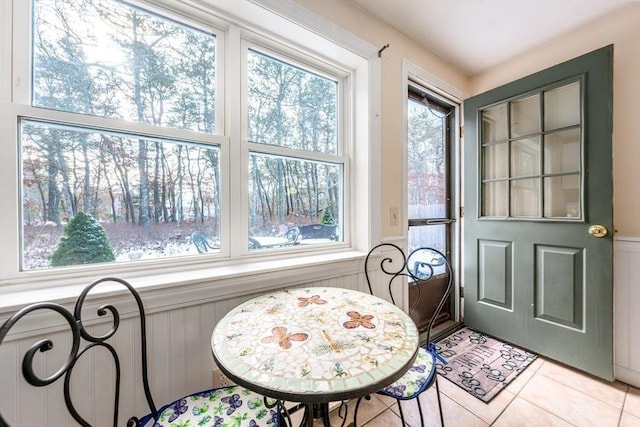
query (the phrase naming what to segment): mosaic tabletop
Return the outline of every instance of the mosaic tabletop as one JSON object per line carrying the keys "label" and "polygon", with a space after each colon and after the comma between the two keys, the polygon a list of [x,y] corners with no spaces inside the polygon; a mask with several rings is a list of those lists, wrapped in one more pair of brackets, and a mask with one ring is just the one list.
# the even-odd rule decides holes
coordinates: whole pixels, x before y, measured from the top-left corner
{"label": "mosaic tabletop", "polygon": [[238,383],[270,397],[301,402],[324,402],[348,399],[374,392],[398,379],[411,365],[417,353],[419,336],[416,326],[404,312],[394,305],[369,294],[341,288],[312,287],[287,289],[252,299],[231,310],[216,326],[212,335],[212,347],[214,359],[222,371]]}

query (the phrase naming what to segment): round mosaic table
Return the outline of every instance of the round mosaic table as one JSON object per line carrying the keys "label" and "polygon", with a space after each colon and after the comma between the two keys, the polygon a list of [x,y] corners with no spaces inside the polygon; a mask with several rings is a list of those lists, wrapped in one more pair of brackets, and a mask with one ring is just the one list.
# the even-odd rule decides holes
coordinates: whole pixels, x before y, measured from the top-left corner
{"label": "round mosaic table", "polygon": [[254,298],[232,309],[216,326],[212,335],[212,352],[218,367],[231,379],[243,386],[269,397],[296,402],[311,403],[324,403],[360,397],[378,391],[398,379],[410,368],[417,354],[419,335],[415,324],[404,312],[394,305],[369,294],[341,288],[312,287],[287,289]]}

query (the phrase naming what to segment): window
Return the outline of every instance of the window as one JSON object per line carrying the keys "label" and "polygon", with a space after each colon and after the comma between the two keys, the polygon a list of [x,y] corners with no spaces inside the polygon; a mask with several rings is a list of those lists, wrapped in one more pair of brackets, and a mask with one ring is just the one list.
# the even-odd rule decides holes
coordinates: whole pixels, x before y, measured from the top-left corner
{"label": "window", "polygon": [[[345,250],[354,244],[353,236],[368,246],[368,238],[357,225],[349,235],[351,215],[369,211],[370,197],[360,195],[348,202],[352,187],[368,179],[368,167],[351,168],[355,143],[366,148],[370,141],[367,118],[350,110],[357,95],[366,105],[369,84],[367,60],[297,27],[300,37],[316,37],[312,50],[291,47],[291,21],[269,34],[251,32],[251,22],[228,22],[212,8],[207,13],[168,1],[171,11],[160,8],[164,0],[133,4],[111,0],[77,1],[35,0],[14,2],[13,31],[2,30],[13,38],[13,52],[1,53],[13,66],[14,81],[0,80],[8,107],[2,115],[2,129],[16,134],[17,148],[2,164],[17,172],[16,190],[2,189],[2,195],[17,202],[17,214],[5,216],[17,229],[2,228],[3,241],[19,242],[18,246],[3,244],[2,280],[21,277],[24,272],[54,275],[59,266],[85,271],[117,265],[135,270],[141,262],[161,268],[217,260],[251,262],[252,257],[291,252],[299,254]],[[89,220],[73,222],[81,211]],[[246,12],[258,7],[242,2]]]}
{"label": "window", "polygon": [[581,161],[581,81],[573,81],[560,83],[525,96],[485,108],[481,112],[482,164],[481,174],[482,189],[481,216],[486,218],[549,219],[580,220],[582,216]]}
{"label": "window", "polygon": [[313,243],[341,240],[339,231],[342,215],[344,157],[339,156],[338,93],[341,85],[334,79],[318,75],[301,67],[250,48],[247,52],[248,118],[247,134],[250,143],[249,230],[251,238],[250,249],[257,249],[279,244],[278,236],[285,234],[292,228],[300,231],[288,239],[293,243]]}
{"label": "window", "polygon": [[[185,130],[216,134],[216,36],[122,3],[106,0],[87,2],[64,2],[53,0],[35,0],[33,4],[31,106],[75,114],[67,120],[56,120],[46,114],[37,121],[27,117],[19,117],[22,160],[22,270],[111,261],[116,262],[187,255],[192,251],[192,244],[182,237],[199,228],[215,233],[220,228],[219,145],[210,141],[194,140]],[[76,228],[73,219],[79,211],[90,214],[94,229]],[[94,233],[102,228],[107,240],[99,240]],[[56,261],[52,256],[61,251],[67,252]],[[146,129],[126,122],[149,125]],[[94,252],[110,254],[104,257]],[[170,128],[179,130],[170,134]]]}

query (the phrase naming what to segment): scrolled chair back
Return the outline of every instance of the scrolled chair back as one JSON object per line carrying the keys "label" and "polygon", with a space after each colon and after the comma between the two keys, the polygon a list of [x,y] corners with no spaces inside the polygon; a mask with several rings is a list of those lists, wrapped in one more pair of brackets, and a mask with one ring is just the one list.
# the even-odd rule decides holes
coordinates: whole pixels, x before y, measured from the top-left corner
{"label": "scrolled chair back", "polygon": [[[54,348],[54,341],[49,338],[37,339],[26,351],[22,359],[21,368],[22,374],[27,383],[35,387],[45,387],[54,383],[64,377],[63,393],[66,407],[73,419],[82,426],[92,425],[80,412],[74,403],[71,391],[72,375],[77,364],[83,356],[98,348],[106,350],[113,362],[114,372],[114,396],[112,413],[114,427],[118,425],[121,397],[121,362],[117,351],[108,340],[116,334],[120,325],[120,313],[114,304],[106,303],[98,306],[95,313],[99,319],[110,315],[111,319],[108,331],[102,334],[93,334],[83,320],[83,309],[89,293],[98,286],[124,287],[134,298],[140,325],[140,346],[141,380],[147,406],[152,417],[157,420],[158,412],[152,397],[149,385],[147,359],[146,318],[143,303],[137,291],[125,280],[112,277],[106,277],[97,280],[85,287],[77,299],[72,313],[61,304],[50,302],[34,303],[20,309],[7,319],[0,328],[0,347],[13,327],[25,317],[33,313],[47,311],[59,314],[70,331],[71,339],[70,351],[63,364],[54,372],[48,375],[37,374],[37,355],[41,352],[43,357]],[[141,421],[135,414],[126,419],[126,426],[140,426]],[[0,412],[0,427],[8,427],[9,423]]]}
{"label": "scrolled chair back", "polygon": [[[442,277],[445,281],[444,289],[440,291],[435,303],[434,312],[430,317],[426,326],[420,329],[428,334],[425,341],[429,341],[431,331],[451,292],[453,283],[453,276],[451,266],[445,254],[435,248],[427,247],[419,247],[410,251],[407,256],[399,246],[392,243],[382,243],[373,247],[369,252],[365,260],[365,276],[369,291],[372,294],[390,298],[391,302],[397,305],[401,303],[399,297],[406,282],[411,297],[408,303],[408,314],[413,318],[423,299],[424,289],[429,289],[429,284]],[[385,278],[387,295],[380,295],[381,287],[376,285],[376,281],[381,277]],[[373,278],[374,271],[379,269],[382,274]]]}

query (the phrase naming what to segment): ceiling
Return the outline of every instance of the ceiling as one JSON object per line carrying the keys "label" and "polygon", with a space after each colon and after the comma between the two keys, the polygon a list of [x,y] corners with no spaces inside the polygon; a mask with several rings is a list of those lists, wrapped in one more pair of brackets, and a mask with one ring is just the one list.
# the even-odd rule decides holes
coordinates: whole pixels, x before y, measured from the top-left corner
{"label": "ceiling", "polygon": [[446,62],[470,76],[474,75],[568,32],[639,0],[352,0],[359,6],[406,35]]}

